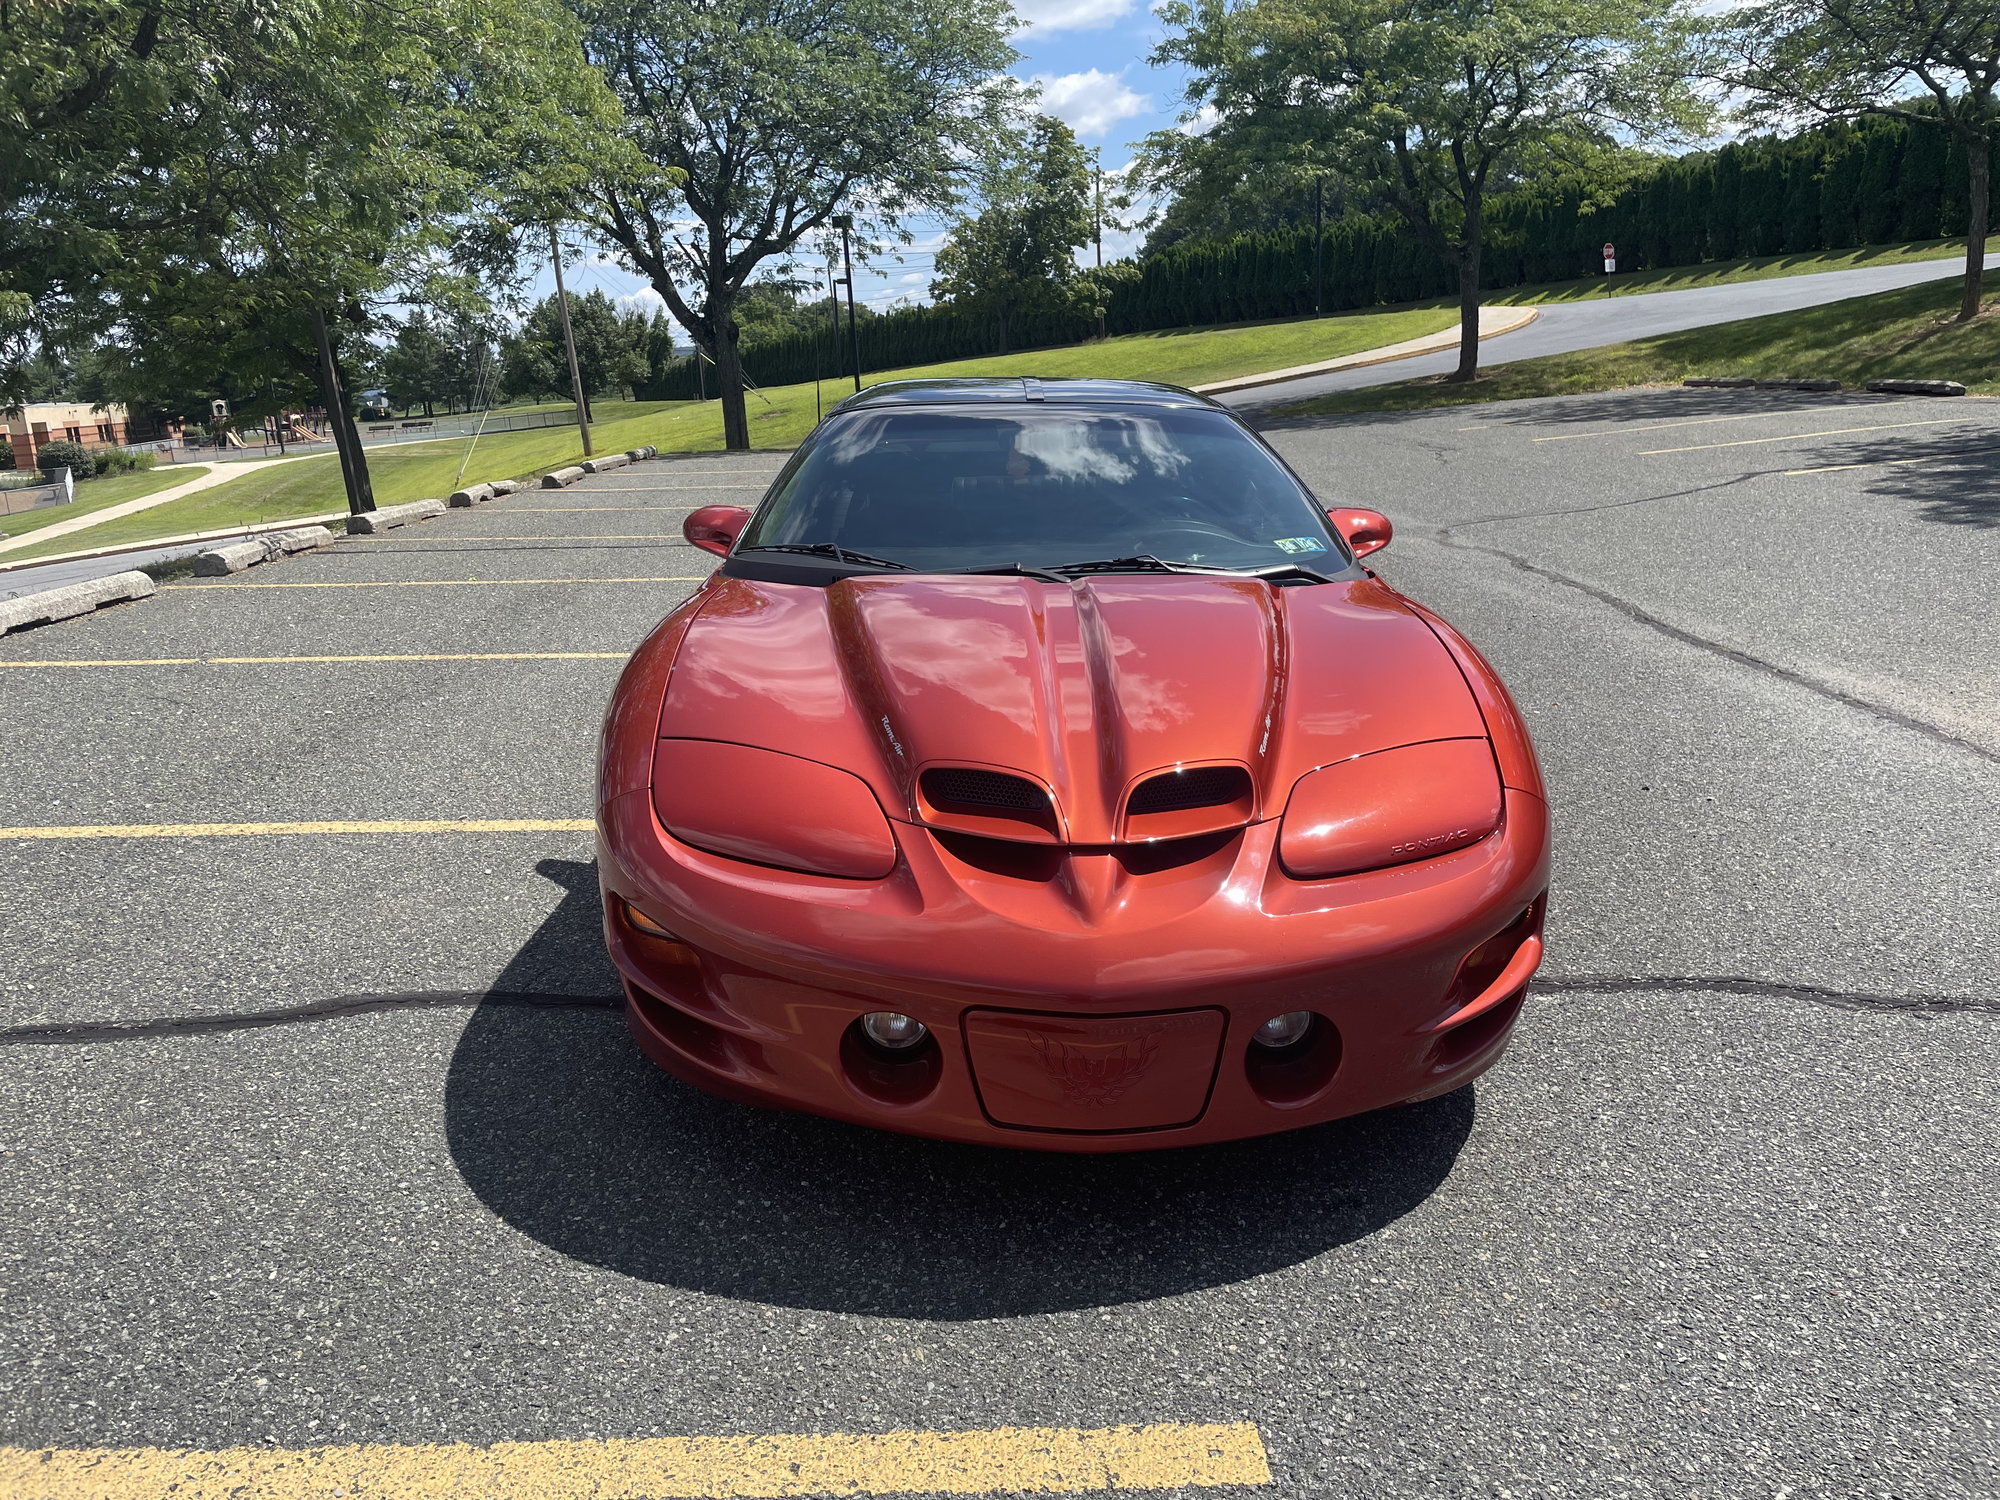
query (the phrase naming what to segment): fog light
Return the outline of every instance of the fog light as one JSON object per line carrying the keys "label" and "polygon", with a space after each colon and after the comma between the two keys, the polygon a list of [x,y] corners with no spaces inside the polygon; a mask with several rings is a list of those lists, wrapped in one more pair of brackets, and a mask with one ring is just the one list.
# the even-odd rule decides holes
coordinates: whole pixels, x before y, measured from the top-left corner
{"label": "fog light", "polygon": [[863,1035],[872,1043],[886,1050],[898,1052],[907,1051],[920,1045],[928,1035],[928,1027],[914,1018],[900,1013],[888,1012],[864,1014],[859,1023]]}
{"label": "fog light", "polygon": [[1264,1047],[1276,1050],[1290,1046],[1303,1039],[1311,1027],[1314,1019],[1313,1013],[1301,1011],[1283,1013],[1272,1017],[1258,1026],[1253,1034],[1253,1040]]}

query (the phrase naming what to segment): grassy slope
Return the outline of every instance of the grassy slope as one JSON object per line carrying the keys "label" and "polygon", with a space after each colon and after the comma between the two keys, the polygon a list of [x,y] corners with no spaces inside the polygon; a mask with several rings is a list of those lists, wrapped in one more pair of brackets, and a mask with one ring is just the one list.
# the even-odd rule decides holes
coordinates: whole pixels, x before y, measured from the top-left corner
{"label": "grassy slope", "polygon": [[[1451,310],[1430,307],[1194,331],[1137,335],[1081,346],[943,364],[864,377],[866,381],[943,375],[1112,376],[1194,384],[1355,353],[1450,327]],[[324,455],[246,477],[131,517],[7,555],[12,559],[342,510],[346,505],[334,456]],[[593,437],[599,453],[653,444],[665,451],[699,451],[722,447],[720,410],[716,402],[640,403],[599,401]],[[373,448],[368,459],[378,504],[387,504],[449,493],[466,447],[461,439]],[[478,441],[464,482],[540,473],[580,460],[580,442],[573,427],[496,434]],[[809,383],[749,395],[752,442],[760,448],[790,448],[818,421],[813,386]],[[827,379],[820,387],[821,404],[829,408],[850,390],[848,384]]]}
{"label": "grassy slope", "polygon": [[1953,322],[1961,286],[1955,278],[1831,304],[1489,368],[1472,385],[1449,385],[1436,378],[1340,393],[1283,408],[1284,415],[1313,415],[1427,408],[1678,382],[1690,376],[1750,376],[1760,378],[1835,378],[1852,385],[1879,378],[1954,379],[1977,391],[2000,391],[2000,294],[1989,298],[1981,317],[1967,325]]}
{"label": "grassy slope", "polygon": [[163,491],[200,476],[207,466],[170,466],[84,481],[76,486],[76,501],[70,505],[51,506],[0,517],[0,537],[13,537],[120,503]]}
{"label": "grassy slope", "polygon": [[1711,286],[1841,270],[1962,257],[1964,239],[1927,241],[1847,250],[1723,261],[1616,276],[1608,279],[1602,276],[1496,292],[1487,299],[1490,303],[1512,305],[1541,304]]}

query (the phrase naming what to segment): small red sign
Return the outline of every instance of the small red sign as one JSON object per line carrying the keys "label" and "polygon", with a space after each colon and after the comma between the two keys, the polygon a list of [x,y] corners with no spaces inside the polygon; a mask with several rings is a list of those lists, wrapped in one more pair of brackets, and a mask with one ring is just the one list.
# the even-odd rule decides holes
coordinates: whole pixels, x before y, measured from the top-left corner
{"label": "small red sign", "polygon": [[1614,259],[1616,254],[1614,243],[1606,242],[1603,247],[1603,258],[1608,259]]}

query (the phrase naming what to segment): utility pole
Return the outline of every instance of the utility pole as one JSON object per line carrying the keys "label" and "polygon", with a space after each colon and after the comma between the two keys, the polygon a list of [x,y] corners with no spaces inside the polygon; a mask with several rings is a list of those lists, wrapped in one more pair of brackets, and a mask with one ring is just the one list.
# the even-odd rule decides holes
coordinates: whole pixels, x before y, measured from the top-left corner
{"label": "utility pole", "polygon": [[563,280],[559,249],[555,226],[551,223],[549,231],[552,265],[573,392],[584,455],[589,458],[594,452],[590,431],[589,411],[582,384],[571,319]]}
{"label": "utility pole", "polygon": [[1314,211],[1315,238],[1314,245],[1314,307],[1316,315],[1324,315],[1324,286],[1323,201],[1323,177],[1316,175],[1314,181],[1315,190]]}
{"label": "utility pole", "polygon": [[357,436],[348,419],[345,402],[324,310],[316,305],[313,310],[313,326],[320,367],[320,379],[327,418],[339,457],[350,515],[359,515],[377,509]]}
{"label": "utility pole", "polygon": [[[1096,268],[1101,271],[1103,264],[1102,230],[1103,224],[1103,193],[1101,159],[1101,148],[1093,148],[1093,232]],[[1100,303],[1097,315],[1097,337],[1101,343],[1107,336],[1105,311]]]}
{"label": "utility pole", "polygon": [[849,342],[853,366],[853,384],[856,394],[861,390],[861,366],[855,303],[855,295],[851,259],[851,233],[853,221],[851,214],[834,215],[830,222],[842,232],[842,257],[848,305]]}

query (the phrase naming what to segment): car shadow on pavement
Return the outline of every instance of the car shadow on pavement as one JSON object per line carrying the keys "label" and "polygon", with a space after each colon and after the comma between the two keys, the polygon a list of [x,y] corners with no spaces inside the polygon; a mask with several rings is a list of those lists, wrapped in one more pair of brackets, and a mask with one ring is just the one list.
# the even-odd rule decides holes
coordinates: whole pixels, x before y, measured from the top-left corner
{"label": "car shadow on pavement", "polygon": [[[832,1312],[952,1320],[1048,1313],[1174,1295],[1279,1270],[1376,1232],[1421,1204],[1446,1177],[1473,1123],[1473,1092],[1258,1141],[1137,1155],[1065,1156],[938,1143],[714,1099],[661,1073],[636,1050],[616,1012],[491,1001],[472,1014],[448,1072],[446,1101],[449,1144],[466,1183],[506,1223],[559,1253],[643,1280],[719,1296]],[[494,987],[496,996],[518,995],[554,973],[615,984],[600,941],[594,865],[549,859],[536,867],[569,894]]]}

